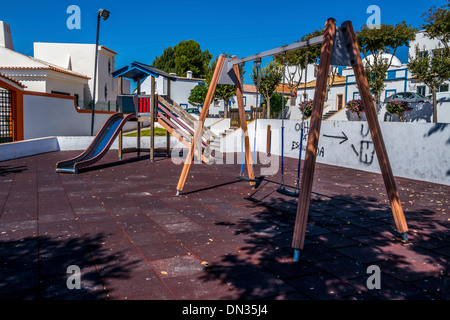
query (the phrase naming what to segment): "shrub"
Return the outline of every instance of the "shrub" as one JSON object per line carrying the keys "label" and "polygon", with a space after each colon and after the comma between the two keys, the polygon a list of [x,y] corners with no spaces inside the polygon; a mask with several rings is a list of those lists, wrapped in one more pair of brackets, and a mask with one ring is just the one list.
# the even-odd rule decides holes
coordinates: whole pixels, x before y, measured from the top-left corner
{"label": "shrub", "polygon": [[303,113],[304,117],[310,117],[312,113],[312,109],[314,102],[314,100],[307,100],[309,101],[304,101],[300,104],[299,108],[302,113]]}
{"label": "shrub", "polygon": [[357,114],[358,120],[362,119],[360,117],[360,113],[364,112],[364,107],[363,109],[362,101],[359,99],[355,100],[352,100],[347,103],[346,108],[351,112]]}
{"label": "shrub", "polygon": [[400,119],[403,122],[405,122],[404,115],[404,113],[413,109],[414,108],[409,107],[409,103],[405,101],[401,101],[394,100],[390,101],[386,104],[386,110],[392,114],[396,114]]}

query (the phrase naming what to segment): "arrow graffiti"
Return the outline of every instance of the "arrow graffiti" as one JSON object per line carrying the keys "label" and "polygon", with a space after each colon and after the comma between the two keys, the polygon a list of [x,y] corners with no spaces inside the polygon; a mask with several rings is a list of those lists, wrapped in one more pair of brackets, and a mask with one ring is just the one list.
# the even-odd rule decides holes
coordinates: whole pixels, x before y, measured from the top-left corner
{"label": "arrow graffiti", "polygon": [[326,135],[322,135],[325,137],[337,139],[342,139],[342,141],[338,144],[341,144],[347,141],[348,139],[348,138],[344,132],[342,132],[343,136],[336,136]]}

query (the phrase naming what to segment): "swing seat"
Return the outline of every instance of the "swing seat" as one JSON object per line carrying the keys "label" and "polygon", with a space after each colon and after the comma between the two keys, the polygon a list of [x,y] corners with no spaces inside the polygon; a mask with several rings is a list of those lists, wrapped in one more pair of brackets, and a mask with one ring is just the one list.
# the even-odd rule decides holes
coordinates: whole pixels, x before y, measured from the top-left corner
{"label": "swing seat", "polygon": [[276,191],[281,194],[284,195],[291,197],[298,197],[299,195],[299,191],[292,191],[287,189],[283,187],[279,187]]}

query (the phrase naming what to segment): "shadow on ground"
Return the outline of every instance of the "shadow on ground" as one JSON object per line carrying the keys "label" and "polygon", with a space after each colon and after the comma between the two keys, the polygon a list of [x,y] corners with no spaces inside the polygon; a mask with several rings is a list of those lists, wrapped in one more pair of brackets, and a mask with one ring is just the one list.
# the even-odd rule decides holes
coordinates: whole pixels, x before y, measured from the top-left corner
{"label": "shadow on ground", "polygon": [[[48,236],[28,237],[18,240],[0,241],[0,300],[17,299],[106,299],[111,292],[105,292],[104,287],[108,282],[118,278],[127,279],[129,273],[137,262],[130,261],[122,262],[126,252],[119,250],[112,252],[104,247],[106,234],[101,233],[93,235],[89,235],[82,237],[74,237],[63,239]],[[81,289],[68,289],[67,283],[76,283],[70,277],[74,273],[67,273],[67,268],[73,265],[78,266],[81,271]]]}
{"label": "shadow on ground", "polygon": [[[235,236],[244,239],[239,247],[241,254],[222,256],[220,261],[211,264],[210,270],[236,289],[244,299],[446,299],[450,298],[448,270],[449,266],[448,250],[450,243],[447,220],[437,218],[436,213],[424,208],[407,212],[406,216],[410,229],[408,243],[402,240],[396,230],[390,207],[380,203],[379,199],[368,196],[341,195],[334,197],[313,194],[309,215],[305,247],[301,252],[301,260],[297,263],[292,262],[293,251],[291,245],[297,206],[296,201],[272,192],[263,196],[255,193],[248,199],[247,209],[254,212],[251,216],[233,221],[229,220],[219,221],[215,224],[233,230]],[[381,271],[381,289],[368,290],[367,284],[370,274],[366,269],[371,265],[377,265]],[[205,279],[214,279],[213,275],[205,275]],[[446,248],[446,254],[440,253],[441,248]],[[250,256],[251,260],[244,256]]]}
{"label": "shadow on ground", "polygon": [[29,169],[25,166],[15,166],[3,165],[1,166],[0,167],[0,177],[3,176],[7,176],[11,174],[15,174],[20,173]]}

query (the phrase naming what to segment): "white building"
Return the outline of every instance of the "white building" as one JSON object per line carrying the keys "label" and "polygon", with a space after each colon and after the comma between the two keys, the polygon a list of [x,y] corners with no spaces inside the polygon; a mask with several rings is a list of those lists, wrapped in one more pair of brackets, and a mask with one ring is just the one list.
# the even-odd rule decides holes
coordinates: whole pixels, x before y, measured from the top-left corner
{"label": "white building", "polygon": [[[416,34],[416,39],[410,43],[409,54],[409,58],[414,58],[416,54],[416,46],[418,47],[420,52],[425,55],[432,54],[434,50],[438,50],[443,49],[442,43],[437,39],[430,39],[425,35],[424,31],[421,31]],[[414,92],[428,97],[432,94],[431,89],[422,83],[418,83],[415,79],[411,78],[410,77],[408,85],[408,91]],[[450,81],[446,81],[444,85],[440,86],[438,90],[440,92],[449,92],[449,87]]]}
{"label": "white building", "polygon": [[[95,44],[61,43],[45,43],[39,42],[34,44],[34,54],[35,58],[41,59],[75,72],[86,75],[90,78],[87,85],[84,89],[84,99],[80,102],[80,106],[88,109],[93,97],[93,92],[95,64]],[[111,74],[115,69],[115,58],[118,53],[104,46],[98,46],[98,56],[96,88],[96,110],[116,110],[116,98],[120,91],[118,79],[113,78]],[[129,93],[130,89],[130,82],[125,80],[123,83],[122,92]]]}
{"label": "white building", "polygon": [[84,99],[84,88],[87,84],[89,80],[89,76],[71,70],[55,64],[22,54],[14,50],[13,40],[10,27],[7,23],[0,21],[0,73],[8,76],[22,83],[28,91],[34,91],[46,93],[59,93],[67,95],[75,96],[77,100]]}
{"label": "white building", "polygon": [[[399,92],[403,92],[407,91],[408,78],[409,76],[408,71],[407,64],[402,63],[398,58],[389,54],[385,53],[381,55],[383,59],[387,59],[389,62],[392,58],[392,63],[390,67],[387,72],[385,80],[385,88],[381,95],[381,101],[393,94]],[[351,100],[360,99],[360,95],[356,83],[356,79],[352,69],[353,68],[349,67],[342,70],[342,76],[346,77],[346,83],[344,97],[345,95],[345,104]],[[363,64],[367,64],[366,60],[372,61],[374,56],[370,55],[367,58],[363,59]]]}
{"label": "white building", "polygon": [[[34,43],[34,58],[14,51],[13,40],[10,27],[7,23],[0,21],[0,73],[10,76],[24,84],[29,91],[75,96],[78,108],[88,108],[92,105],[95,57],[95,44],[47,43]],[[98,51],[96,109],[116,111],[116,97],[119,92],[119,81],[110,75],[115,69],[115,58],[117,52],[100,45]],[[122,84],[122,92],[129,93],[130,83],[125,80]]]}

